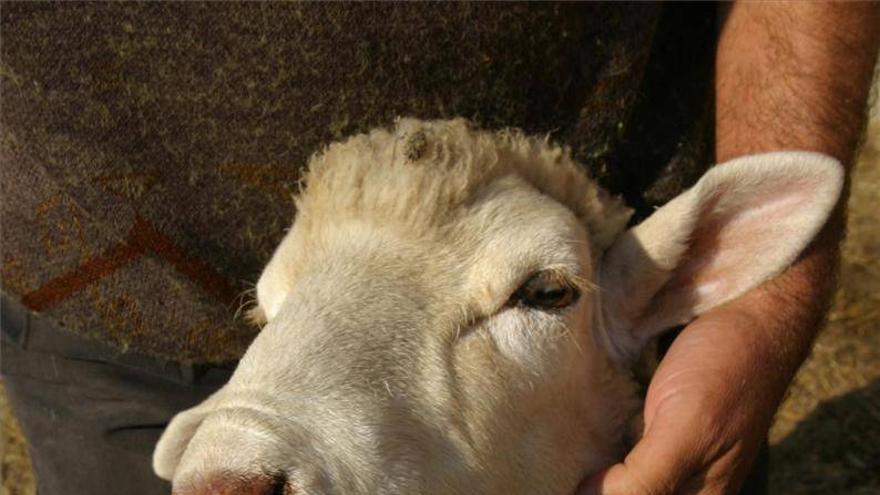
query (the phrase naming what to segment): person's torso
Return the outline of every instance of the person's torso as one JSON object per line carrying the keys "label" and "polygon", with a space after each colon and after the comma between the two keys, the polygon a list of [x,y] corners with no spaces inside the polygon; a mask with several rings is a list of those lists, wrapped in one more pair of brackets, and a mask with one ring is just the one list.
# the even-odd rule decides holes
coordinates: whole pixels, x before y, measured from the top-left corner
{"label": "person's torso", "polygon": [[[398,116],[429,118],[465,117],[486,128],[516,127],[564,142],[601,183],[643,209],[669,198],[699,174],[693,163],[706,166],[707,90],[706,47],[679,54],[670,50],[680,35],[657,24],[662,12],[658,6],[574,4],[137,4],[5,5],[2,14],[3,290],[20,298],[32,310],[48,314],[73,331],[130,350],[179,360],[220,361],[237,359],[256,331],[233,317],[295,214],[291,196],[309,156],[334,140],[390,123]],[[662,53],[650,48],[659,38],[671,48]],[[702,13],[675,16],[680,25]],[[675,87],[676,78],[693,80],[688,87]],[[713,27],[704,25],[697,32],[703,38]]]}

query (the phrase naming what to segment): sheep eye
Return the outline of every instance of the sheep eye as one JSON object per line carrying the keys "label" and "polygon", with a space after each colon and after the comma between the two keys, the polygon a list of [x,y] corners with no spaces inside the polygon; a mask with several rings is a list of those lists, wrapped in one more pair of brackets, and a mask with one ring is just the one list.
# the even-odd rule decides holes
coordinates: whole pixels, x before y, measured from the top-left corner
{"label": "sheep eye", "polygon": [[564,308],[576,302],[580,294],[574,286],[559,274],[548,271],[542,271],[531,276],[512,296],[510,302],[528,307],[545,310]]}

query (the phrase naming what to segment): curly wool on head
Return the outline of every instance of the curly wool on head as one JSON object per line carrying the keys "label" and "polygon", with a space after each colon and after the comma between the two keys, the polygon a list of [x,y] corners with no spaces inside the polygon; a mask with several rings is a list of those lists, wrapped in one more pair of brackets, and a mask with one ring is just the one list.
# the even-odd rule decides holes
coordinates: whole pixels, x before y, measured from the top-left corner
{"label": "curly wool on head", "polygon": [[540,191],[573,211],[589,230],[594,256],[599,256],[625,227],[632,212],[619,199],[611,197],[600,188],[571,157],[570,150],[551,142],[548,138],[529,137],[514,128],[492,132],[475,128],[463,119],[430,121],[402,118],[396,121],[392,129],[379,129],[332,144],[312,157],[300,192],[295,199],[297,210],[297,222],[302,227],[313,222],[318,225],[334,219],[375,214],[389,222],[401,222],[412,232],[431,233],[454,217],[458,207],[473,203],[493,180],[508,175],[517,175]]}

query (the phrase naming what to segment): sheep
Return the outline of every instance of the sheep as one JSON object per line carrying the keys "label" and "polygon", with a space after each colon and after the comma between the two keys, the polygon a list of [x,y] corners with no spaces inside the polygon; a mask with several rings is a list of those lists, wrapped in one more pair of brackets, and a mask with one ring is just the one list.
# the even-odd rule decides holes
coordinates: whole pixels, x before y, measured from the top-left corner
{"label": "sheep", "polygon": [[823,225],[840,196],[844,172],[836,160],[816,153],[788,151],[742,157],[713,168],[694,186],[627,231],[631,211],[588,178],[566,148],[515,130],[483,131],[460,119],[433,121],[400,118],[391,129],[380,129],[333,144],[312,158],[296,203],[297,218],[258,280],[256,313],[266,324],[243,357],[228,384],[199,405],[174,417],[153,453],[155,473],[173,482],[174,495],[237,494],[572,494],[580,479],[624,457],[629,426],[638,423],[641,400],[631,369],[646,345],[661,332],[740,295],[790,266]]}

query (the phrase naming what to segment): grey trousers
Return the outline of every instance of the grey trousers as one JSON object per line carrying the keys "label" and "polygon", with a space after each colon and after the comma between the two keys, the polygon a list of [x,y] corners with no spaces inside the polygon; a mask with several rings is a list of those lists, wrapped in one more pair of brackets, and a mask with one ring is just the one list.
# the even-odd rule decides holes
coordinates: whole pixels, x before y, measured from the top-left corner
{"label": "grey trousers", "polygon": [[[153,474],[150,463],[153,447],[170,419],[178,412],[199,403],[228,380],[235,363],[222,366],[194,366],[123,353],[63,332],[45,320],[31,315],[19,305],[2,297],[2,374],[13,408],[27,438],[40,495],[169,495],[170,485]],[[742,493],[752,495],[767,493],[767,455],[765,447]]]}
{"label": "grey trousers", "polygon": [[170,419],[178,412],[199,403],[228,380],[234,365],[214,367],[194,366],[125,354],[96,342],[85,340],[58,329],[44,319],[31,315],[19,305],[3,297],[0,312],[2,316],[2,373],[13,410],[26,436],[40,495],[169,495],[171,485],[155,476],[150,466],[153,447]]}

